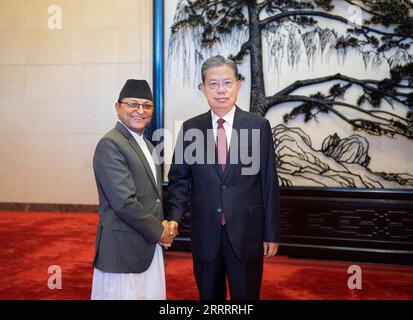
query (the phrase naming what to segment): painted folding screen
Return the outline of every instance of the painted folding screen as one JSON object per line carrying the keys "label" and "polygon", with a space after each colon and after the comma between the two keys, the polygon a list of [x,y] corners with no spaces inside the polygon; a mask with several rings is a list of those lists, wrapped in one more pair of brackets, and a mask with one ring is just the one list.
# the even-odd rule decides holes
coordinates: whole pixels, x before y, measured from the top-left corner
{"label": "painted folding screen", "polygon": [[177,130],[182,121],[208,110],[208,106],[198,86],[201,81],[200,68],[203,61],[213,55],[218,54],[235,59],[244,79],[237,103],[240,108],[267,117],[272,125],[276,150],[279,179],[281,186],[335,187],[344,188],[413,188],[413,5],[409,0],[366,1],[238,1],[164,0],[164,61],[165,65],[164,126],[172,131]]}

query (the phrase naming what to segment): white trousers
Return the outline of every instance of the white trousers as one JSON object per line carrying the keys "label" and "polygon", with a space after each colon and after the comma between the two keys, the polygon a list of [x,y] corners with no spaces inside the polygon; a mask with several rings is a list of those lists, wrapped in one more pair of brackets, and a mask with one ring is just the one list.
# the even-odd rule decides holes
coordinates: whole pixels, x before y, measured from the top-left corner
{"label": "white trousers", "polygon": [[101,271],[95,268],[93,277],[91,300],[166,300],[166,295],[165,272],[164,265],[163,252],[161,246],[157,243],[154,257],[148,270],[142,273],[137,274],[131,273],[110,273]]}

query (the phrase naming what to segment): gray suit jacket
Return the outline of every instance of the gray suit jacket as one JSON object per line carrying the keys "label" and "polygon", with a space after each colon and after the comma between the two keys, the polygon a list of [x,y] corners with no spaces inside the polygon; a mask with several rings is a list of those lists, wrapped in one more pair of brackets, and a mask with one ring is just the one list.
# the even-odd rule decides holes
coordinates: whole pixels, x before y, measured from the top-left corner
{"label": "gray suit jacket", "polygon": [[[93,165],[99,196],[99,222],[97,230],[94,261],[93,266],[102,271],[116,273],[142,273],[148,269],[153,258],[156,245],[162,234],[163,230],[162,222],[163,216],[161,190],[161,173],[160,166],[156,164],[157,174],[157,184],[155,181],[150,166],[137,142],[126,128],[120,122],[98,142],[93,159]],[[149,150],[152,151],[154,147],[150,142],[146,140]]]}

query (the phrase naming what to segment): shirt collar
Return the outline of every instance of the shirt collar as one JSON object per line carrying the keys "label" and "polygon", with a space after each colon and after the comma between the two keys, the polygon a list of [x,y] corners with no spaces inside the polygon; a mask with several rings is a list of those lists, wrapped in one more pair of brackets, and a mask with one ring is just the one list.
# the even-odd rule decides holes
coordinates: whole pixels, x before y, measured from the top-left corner
{"label": "shirt collar", "polygon": [[122,124],[131,134],[134,138],[139,144],[144,143],[145,143],[144,138],[144,136],[142,135],[137,134],[137,133],[131,130],[119,120],[117,121]]}
{"label": "shirt collar", "polygon": [[231,127],[233,126],[235,111],[236,110],[235,105],[234,105],[230,111],[222,117],[218,117],[211,109],[211,114],[213,125],[215,125],[216,124],[218,119],[220,118],[224,119],[226,123],[228,123]]}

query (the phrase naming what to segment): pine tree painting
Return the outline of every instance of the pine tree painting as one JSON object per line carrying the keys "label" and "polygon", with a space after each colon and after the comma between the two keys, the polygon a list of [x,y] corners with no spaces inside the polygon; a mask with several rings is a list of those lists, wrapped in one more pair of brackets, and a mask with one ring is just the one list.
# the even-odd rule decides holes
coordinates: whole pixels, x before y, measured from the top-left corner
{"label": "pine tree painting", "polygon": [[[279,121],[272,121],[280,183],[283,186],[340,187],[349,188],[413,188],[413,161],[410,169],[408,164],[413,155],[413,3],[409,0],[247,0],[242,1],[210,0],[177,0],[167,43],[166,61],[170,78],[178,69],[181,74],[181,86],[196,87],[201,63],[211,55],[222,54],[236,61],[245,73],[244,81],[249,92],[249,111],[269,118],[277,112]],[[315,127],[327,118],[333,120],[349,129],[345,136],[334,131],[306,132],[298,123]],[[371,164],[376,154],[371,151],[371,142],[383,141],[383,148],[388,148],[388,159],[380,159],[381,169],[372,168]],[[349,64],[349,60],[362,65],[355,76],[328,66],[331,60]],[[319,146],[315,148],[313,141],[321,132],[325,133]],[[395,158],[391,148],[401,148],[404,153]],[[284,76],[294,74],[296,78],[288,83],[283,83]],[[399,171],[394,165],[394,161],[404,163]]]}

